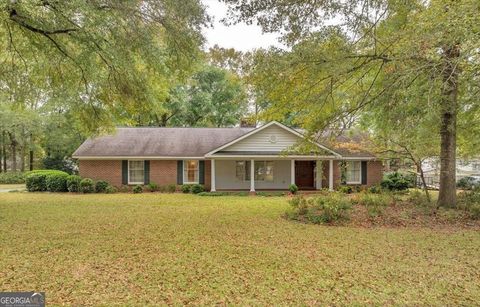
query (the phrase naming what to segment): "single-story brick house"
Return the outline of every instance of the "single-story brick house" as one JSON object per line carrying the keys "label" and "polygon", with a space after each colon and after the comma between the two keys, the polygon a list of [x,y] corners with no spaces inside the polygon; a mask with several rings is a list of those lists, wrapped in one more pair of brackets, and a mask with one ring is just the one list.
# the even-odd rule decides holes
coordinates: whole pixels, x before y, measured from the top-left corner
{"label": "single-story brick house", "polygon": [[86,140],[72,155],[79,161],[79,171],[81,176],[99,180],[105,180],[115,186],[145,184],[153,182],[159,185],[176,184],[203,184],[207,190],[245,190],[253,192],[257,190],[286,190],[293,182],[302,190],[311,190],[325,188],[333,189],[341,184],[341,165],[345,166],[345,174],[346,184],[369,186],[379,183],[382,178],[382,162],[369,152],[330,148],[314,141],[309,144],[318,150],[309,150],[309,154],[301,154],[291,149],[304,141],[304,135],[298,131],[274,121],[257,128],[118,128],[115,134]]}

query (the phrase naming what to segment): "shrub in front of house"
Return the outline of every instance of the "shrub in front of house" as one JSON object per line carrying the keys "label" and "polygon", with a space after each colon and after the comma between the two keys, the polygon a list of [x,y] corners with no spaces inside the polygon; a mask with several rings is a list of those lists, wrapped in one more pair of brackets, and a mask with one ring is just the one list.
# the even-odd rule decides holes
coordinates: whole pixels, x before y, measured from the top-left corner
{"label": "shrub in front of house", "polygon": [[63,173],[47,173],[45,176],[46,190],[50,192],[67,192],[67,179],[69,175],[66,173],[61,172]]}
{"label": "shrub in front of house", "polygon": [[150,183],[146,185],[146,189],[151,192],[155,192],[159,190],[159,186],[155,183],[154,182],[150,182]]}
{"label": "shrub in front of house", "polygon": [[387,174],[386,174],[384,178],[381,183],[381,187],[388,190],[393,191],[400,191],[407,190],[411,185],[411,183],[408,176],[403,174],[399,172],[395,172]]}
{"label": "shrub in front of house", "polygon": [[290,184],[288,190],[289,188],[290,193],[292,194],[296,194],[298,191],[299,190],[297,185],[295,184]]}
{"label": "shrub in front of house", "polygon": [[190,191],[192,192],[190,193],[197,194],[205,191],[204,186],[200,184],[196,184],[192,185]]}
{"label": "shrub in front of house", "polygon": [[80,183],[82,179],[80,176],[74,175],[69,175],[66,180],[67,186],[67,190],[70,192],[79,192],[80,190]]}
{"label": "shrub in front of house", "polygon": [[181,186],[181,191],[184,193],[190,193],[191,191],[192,185],[188,184],[185,184]]}
{"label": "shrub in front of house", "polygon": [[132,192],[135,194],[143,193],[143,187],[141,185],[137,185],[133,187]]}
{"label": "shrub in front of house", "polygon": [[0,172],[0,184],[20,184],[25,183],[25,173],[21,172]]}
{"label": "shrub in front of house", "polygon": [[352,186],[342,185],[337,188],[337,190],[338,192],[346,194],[350,194],[354,191],[353,190]]}
{"label": "shrub in front of house", "polygon": [[105,193],[110,194],[117,193],[118,191],[118,190],[115,186],[109,185],[108,185],[105,190]]}
{"label": "shrub in front of house", "polygon": [[106,189],[109,185],[109,183],[103,180],[100,180],[95,182],[95,192],[98,193],[104,193]]}
{"label": "shrub in front of house", "polygon": [[300,196],[296,196],[289,201],[290,204],[293,210],[287,213],[288,218],[305,222],[317,224],[338,222],[350,219],[349,218],[349,213],[352,206],[351,201],[340,193],[329,193],[331,194],[311,198],[307,198]]}
{"label": "shrub in front of house", "polygon": [[47,187],[46,186],[46,175],[44,174],[39,174],[33,173],[35,174],[30,174],[26,176],[26,187],[29,192],[37,192],[46,191]]}
{"label": "shrub in front of house", "polygon": [[85,178],[81,180],[80,185],[80,192],[85,193],[93,193],[95,190],[95,184],[93,180],[89,178]]}
{"label": "shrub in front of house", "polygon": [[383,193],[382,192],[382,190],[381,186],[377,185],[373,185],[371,186],[366,190],[370,193],[377,194]]}

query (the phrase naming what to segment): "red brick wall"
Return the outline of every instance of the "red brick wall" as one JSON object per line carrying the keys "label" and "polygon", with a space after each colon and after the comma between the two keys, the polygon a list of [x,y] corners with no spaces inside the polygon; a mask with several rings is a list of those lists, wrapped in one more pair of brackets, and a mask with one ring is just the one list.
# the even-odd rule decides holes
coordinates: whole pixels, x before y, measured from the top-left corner
{"label": "red brick wall", "polygon": [[[90,178],[94,180],[104,180],[115,186],[120,187],[122,184],[122,160],[79,160],[79,172],[81,177]],[[150,160],[150,182],[153,182],[161,186],[169,184],[177,184],[177,160]],[[208,159],[205,163],[205,188],[209,191],[211,180],[211,163]]]}
{"label": "red brick wall", "polygon": [[113,185],[118,187],[122,185],[122,160],[79,160],[79,172],[80,176],[86,178],[90,178],[94,180],[104,180],[108,182]]}
{"label": "red brick wall", "polygon": [[177,160],[150,160],[150,182],[156,183],[157,185],[161,186],[169,184],[177,184]]}
{"label": "red brick wall", "polygon": [[378,184],[382,181],[383,175],[383,163],[380,161],[368,161],[367,164],[367,186],[370,186]]}

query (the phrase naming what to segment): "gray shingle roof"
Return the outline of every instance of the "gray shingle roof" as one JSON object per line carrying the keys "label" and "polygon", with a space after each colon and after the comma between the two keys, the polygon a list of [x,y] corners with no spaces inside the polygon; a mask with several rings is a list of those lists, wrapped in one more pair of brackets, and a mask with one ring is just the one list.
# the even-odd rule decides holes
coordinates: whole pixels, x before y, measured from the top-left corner
{"label": "gray shingle roof", "polygon": [[151,157],[155,156],[162,157],[201,157],[212,150],[221,146],[253,130],[253,128],[155,128],[117,128],[115,134],[88,139],[74,152],[73,157],[108,156],[106,157],[124,156],[128,157],[143,156]]}

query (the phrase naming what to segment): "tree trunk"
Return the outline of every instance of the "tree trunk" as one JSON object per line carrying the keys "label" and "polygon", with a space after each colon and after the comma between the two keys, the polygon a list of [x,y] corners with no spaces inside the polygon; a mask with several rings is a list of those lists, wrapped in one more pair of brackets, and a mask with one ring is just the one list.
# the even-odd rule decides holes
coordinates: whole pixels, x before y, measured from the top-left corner
{"label": "tree trunk", "polygon": [[12,165],[11,169],[13,172],[17,171],[17,143],[15,138],[13,134],[11,133],[9,133],[10,141],[11,141],[12,161]]}
{"label": "tree trunk", "polygon": [[449,207],[456,207],[456,128],[457,106],[458,82],[458,73],[457,60],[460,54],[459,45],[448,47],[443,48],[444,65],[442,74],[443,82],[441,102],[441,125],[440,130],[441,138],[440,161],[440,182],[438,202],[438,206]]}
{"label": "tree trunk", "polygon": [[33,150],[30,150],[29,153],[29,170],[32,171],[33,169],[34,158],[34,154]]}
{"label": "tree trunk", "polygon": [[427,185],[425,179],[424,173],[422,168],[421,165],[421,161],[418,165],[417,163],[417,169],[419,170],[423,188],[428,201],[430,202],[431,200],[430,194],[429,194]]}
{"label": "tree trunk", "polygon": [[25,171],[25,160],[26,150],[25,145],[22,145],[20,152],[20,171],[23,172]]}
{"label": "tree trunk", "polygon": [[6,146],[6,134],[4,130],[2,133],[2,148],[3,164],[3,168],[6,173],[7,171],[7,163]]}

